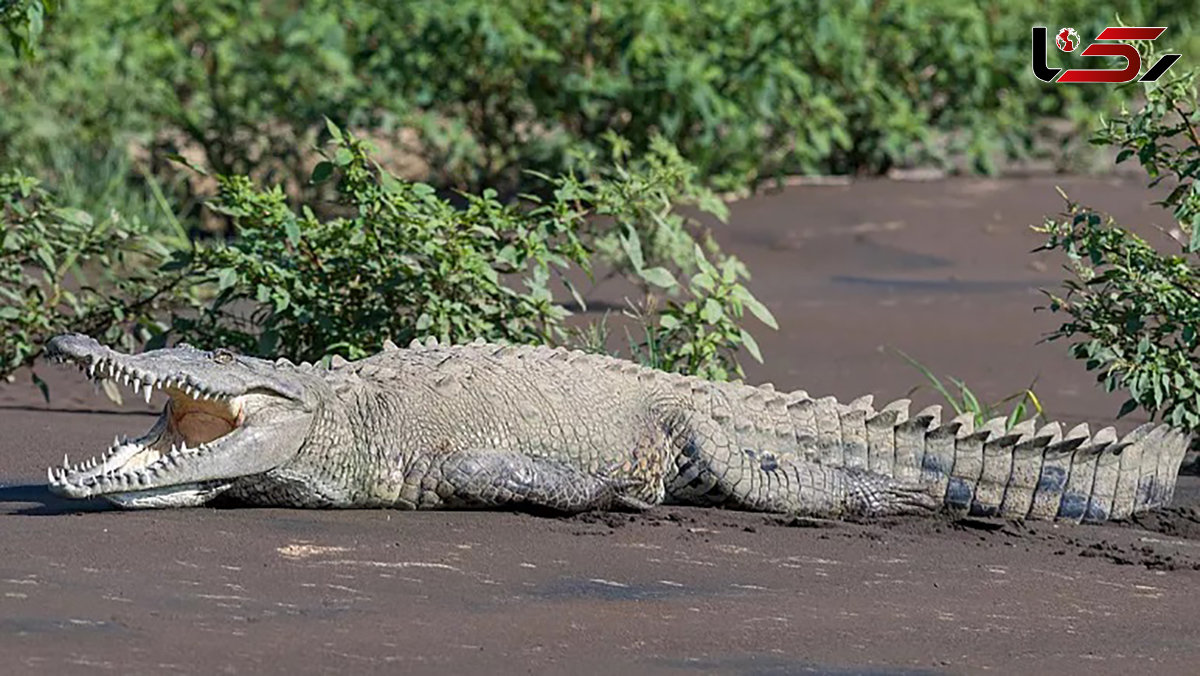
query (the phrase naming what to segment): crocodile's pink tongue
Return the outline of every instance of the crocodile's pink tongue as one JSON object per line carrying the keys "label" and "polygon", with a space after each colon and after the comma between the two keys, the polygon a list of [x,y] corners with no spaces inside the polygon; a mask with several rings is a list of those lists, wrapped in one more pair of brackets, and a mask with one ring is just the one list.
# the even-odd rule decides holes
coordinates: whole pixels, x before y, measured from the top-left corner
{"label": "crocodile's pink tongue", "polygon": [[225,401],[213,400],[207,401],[194,399],[181,393],[171,392],[171,426],[188,444],[193,446],[209,442],[228,434],[244,421],[244,412],[240,402],[235,399]]}

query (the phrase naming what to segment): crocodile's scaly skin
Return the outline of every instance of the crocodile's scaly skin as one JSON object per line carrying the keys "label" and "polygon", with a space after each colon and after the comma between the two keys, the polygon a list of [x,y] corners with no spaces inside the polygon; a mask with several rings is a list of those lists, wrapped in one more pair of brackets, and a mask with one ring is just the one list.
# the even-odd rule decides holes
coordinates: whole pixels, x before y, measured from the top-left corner
{"label": "crocodile's scaly skin", "polygon": [[[295,382],[318,401],[298,449],[271,469],[235,478],[227,494],[256,504],[310,507],[512,507],[564,511],[617,508],[634,509],[667,502],[816,515],[923,513],[939,509],[1006,517],[1098,521],[1167,504],[1189,436],[1168,426],[1145,425],[1119,440],[1110,427],[1091,436],[1085,424],[1066,432],[1055,422],[1036,428],[1031,420],[1005,432],[1002,418],[975,429],[969,415],[943,422],[937,406],[910,415],[906,399],[874,410],[870,396],[846,404],[805,394],[662,373],[622,360],[560,349],[482,344],[439,346],[432,341],[325,368],[236,358],[259,369],[267,363],[281,381]],[[152,382],[157,364],[152,352],[124,358]],[[194,350],[198,358],[212,359],[213,353]],[[67,355],[83,364],[92,356]]]}

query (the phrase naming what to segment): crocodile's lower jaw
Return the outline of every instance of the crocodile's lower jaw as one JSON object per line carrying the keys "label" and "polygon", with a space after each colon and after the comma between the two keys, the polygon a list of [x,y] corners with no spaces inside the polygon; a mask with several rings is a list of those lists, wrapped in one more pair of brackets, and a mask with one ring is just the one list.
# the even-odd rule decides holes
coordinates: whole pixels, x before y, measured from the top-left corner
{"label": "crocodile's lower jaw", "polygon": [[152,509],[193,507],[202,505],[230,487],[231,482],[205,482],[194,484],[188,484],[123,493],[108,494],[102,497],[119,507],[127,509]]}

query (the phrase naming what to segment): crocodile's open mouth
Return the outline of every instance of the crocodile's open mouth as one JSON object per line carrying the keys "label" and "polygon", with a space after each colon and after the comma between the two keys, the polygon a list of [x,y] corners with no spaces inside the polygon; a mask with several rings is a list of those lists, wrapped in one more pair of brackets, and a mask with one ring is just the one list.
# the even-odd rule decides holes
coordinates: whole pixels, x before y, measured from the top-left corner
{"label": "crocodile's open mouth", "polygon": [[[47,468],[49,485],[55,491],[71,497],[84,497],[100,494],[122,506],[140,506],[138,502],[151,502],[166,491],[147,488],[160,476],[188,461],[213,451],[221,442],[234,436],[246,420],[247,405],[251,398],[270,395],[257,394],[232,395],[212,390],[185,377],[158,379],[133,367],[127,367],[110,360],[89,364],[76,364],[97,382],[107,379],[123,384],[150,402],[155,391],[160,391],[168,397],[161,415],[148,432],[137,438],[114,438],[112,445],[103,453],[73,465],[65,454],[62,466]],[[169,492],[179,498],[181,493],[191,493],[197,502],[206,501],[228,486],[229,481],[206,481],[172,486]]]}
{"label": "crocodile's open mouth", "polygon": [[311,415],[290,365],[277,364],[220,350],[211,352],[180,346],[127,355],[114,351],[83,335],[69,334],[50,340],[45,353],[51,359],[76,365],[95,381],[119,383],[150,402],[157,391],[168,397],[159,417],[147,433],[135,438],[114,439],[112,445],[94,457],[73,464],[65,455],[61,466],[48,468],[48,486],[54,493],[72,498],[103,497],[123,507],[181,507],[202,504],[230,487],[239,479],[270,471],[293,457],[303,442]]}

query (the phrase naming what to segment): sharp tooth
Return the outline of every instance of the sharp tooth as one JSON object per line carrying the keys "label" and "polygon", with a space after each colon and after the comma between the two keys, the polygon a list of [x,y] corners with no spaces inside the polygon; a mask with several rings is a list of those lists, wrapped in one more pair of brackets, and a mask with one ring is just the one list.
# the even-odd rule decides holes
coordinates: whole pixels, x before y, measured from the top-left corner
{"label": "sharp tooth", "polygon": [[116,449],[121,443],[119,437],[115,435],[114,437],[112,446],[110,448]]}
{"label": "sharp tooth", "polygon": [[47,469],[47,483],[52,484],[56,482],[56,478],[55,474],[49,466]]}
{"label": "sharp tooth", "polygon": [[63,463],[63,468],[65,469],[69,467],[70,465],[68,457],[66,453],[64,453]]}
{"label": "sharp tooth", "polygon": [[134,379],[132,382],[132,387],[135,393],[140,393],[142,382],[138,379]]}
{"label": "sharp tooth", "polygon": [[89,377],[94,377],[96,369],[96,365],[93,361],[87,368],[87,372]]}
{"label": "sharp tooth", "polygon": [[145,402],[148,404],[151,402],[151,398],[153,393],[153,386],[148,385],[145,390],[144,395]]}

